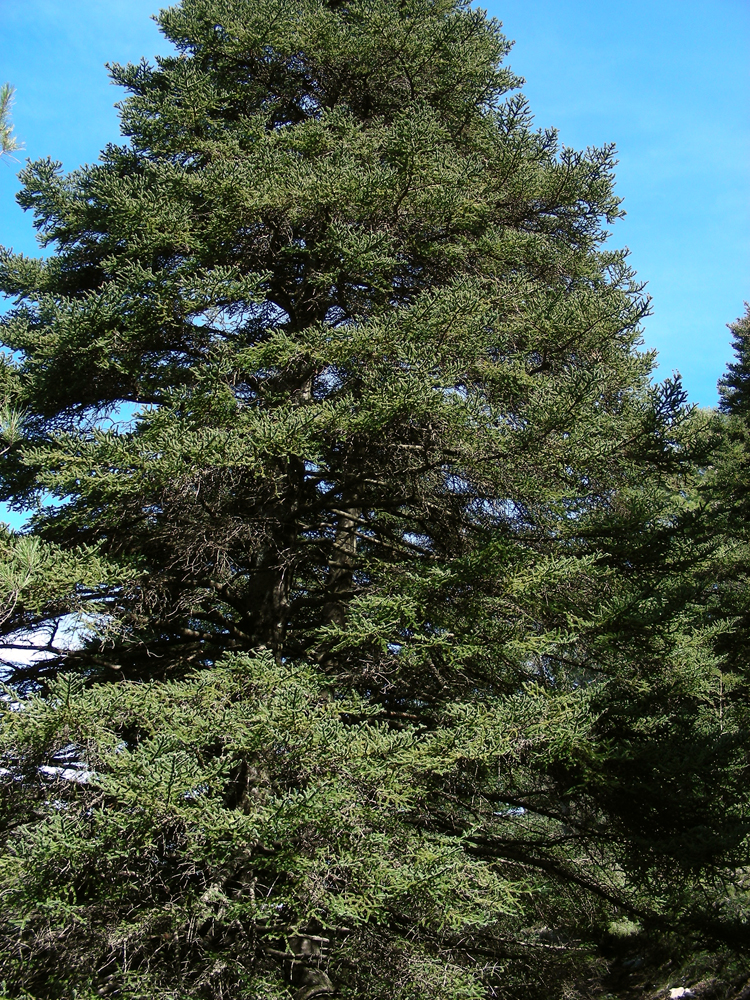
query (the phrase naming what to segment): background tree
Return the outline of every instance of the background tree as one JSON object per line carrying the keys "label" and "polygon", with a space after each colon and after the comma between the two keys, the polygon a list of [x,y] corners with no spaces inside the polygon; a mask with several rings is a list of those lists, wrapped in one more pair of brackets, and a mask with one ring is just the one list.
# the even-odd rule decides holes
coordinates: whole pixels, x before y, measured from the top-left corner
{"label": "background tree", "polygon": [[107,147],[97,164],[66,175],[49,159],[27,166],[19,199],[54,252],[46,261],[3,254],[0,285],[16,305],[3,321],[5,396],[24,421],[3,457],[2,495],[33,514],[30,531],[81,572],[62,603],[27,601],[23,628],[88,613],[89,634],[48,646],[46,661],[16,668],[4,722],[3,975],[8,996],[248,997],[453,997],[601,995],[634,956],[658,971],[695,950],[742,939],[744,910],[721,908],[726,883],[746,860],[743,732],[716,690],[715,636],[701,615],[705,546],[692,501],[705,434],[677,383],[651,386],[652,357],[637,350],[647,303],[622,253],[602,248],[620,206],[613,192],[614,149],[562,150],[553,131],[537,132],[503,58],[509,49],[494,20],[456,0],[355,1],[185,0],[157,18],[179,55],[110,71],[131,94],[121,107],[126,145]]}
{"label": "background tree", "polygon": [[[750,482],[750,402],[748,392],[750,312],[746,310],[746,314],[728,327],[732,330],[735,358],[718,384],[720,401],[714,420],[713,434],[717,443],[700,485],[700,491],[715,533],[724,540],[709,571],[711,591],[707,609],[712,619],[724,622],[724,627],[717,637],[725,674],[725,683],[731,688],[744,677],[741,687],[746,684],[748,638],[750,634],[750,607],[748,589],[748,555],[750,507],[748,503],[748,486]],[[747,695],[736,691],[732,697],[741,699]]]}
{"label": "background tree", "polygon": [[0,155],[9,154],[18,150],[21,148],[13,134],[10,114],[13,98],[14,91],[10,84],[6,83],[0,87]]}
{"label": "background tree", "polygon": [[735,358],[719,383],[720,404],[717,423],[720,446],[716,451],[702,491],[710,504],[712,522],[725,541],[712,575],[713,590],[709,604],[712,617],[726,623],[717,640],[721,656],[721,683],[725,700],[745,712],[745,727],[750,725],[747,714],[748,694],[748,651],[750,640],[750,505],[748,498],[750,479],[750,310],[746,308],[745,315],[731,325]]}

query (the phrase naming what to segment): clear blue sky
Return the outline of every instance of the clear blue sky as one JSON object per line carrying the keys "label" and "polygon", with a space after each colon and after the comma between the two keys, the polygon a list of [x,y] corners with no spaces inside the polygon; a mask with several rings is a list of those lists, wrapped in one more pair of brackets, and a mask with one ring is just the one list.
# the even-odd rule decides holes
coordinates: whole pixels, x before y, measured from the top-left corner
{"label": "clear blue sky", "polygon": [[725,325],[738,317],[750,295],[750,2],[746,0],[630,0],[618,3],[595,0],[491,0],[488,11],[503,21],[506,36],[516,42],[508,60],[512,68],[527,80],[524,89],[540,126],[557,126],[563,143],[578,148],[614,141],[619,151],[618,192],[628,216],[614,226],[612,242],[631,249],[631,262],[653,297],[653,314],[645,323],[645,344],[659,350],[659,378],[680,370],[691,400],[701,405],[715,405],[717,380],[731,356],[730,334]]}
{"label": "clear blue sky", "polygon": [[[614,228],[613,244],[631,247],[631,262],[652,293],[654,314],[645,324],[645,342],[660,352],[660,377],[679,369],[692,400],[706,406],[716,402],[716,382],[731,354],[725,324],[739,316],[750,293],[750,8],[749,0],[630,0],[626,3],[603,3],[599,0],[491,0],[488,11],[502,20],[508,37],[517,41],[508,62],[527,81],[524,88],[540,126],[558,126],[563,143],[579,148],[614,140],[620,152],[617,187],[629,215]],[[159,5],[151,0],[0,0],[0,82],[8,80],[18,89],[13,119],[26,157],[52,156],[69,169],[96,159],[101,146],[118,138],[118,123],[113,104],[122,93],[110,85],[103,62],[148,59],[167,48],[149,16]],[[18,164],[0,162],[0,242],[26,253],[37,253],[31,221],[13,202]]]}

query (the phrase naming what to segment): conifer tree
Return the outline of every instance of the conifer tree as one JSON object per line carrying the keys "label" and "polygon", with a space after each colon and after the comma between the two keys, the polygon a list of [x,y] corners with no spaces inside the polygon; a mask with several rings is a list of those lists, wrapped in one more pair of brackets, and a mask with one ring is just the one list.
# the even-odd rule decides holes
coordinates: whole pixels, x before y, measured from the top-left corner
{"label": "conifer tree", "polygon": [[621,210],[613,189],[614,148],[567,150],[552,131],[535,131],[498,24],[462,0],[183,0],[157,17],[177,55],[110,70],[129,95],[121,106],[124,142],[68,176],[50,159],[27,165],[19,198],[52,254],[44,261],[3,253],[0,286],[16,303],[2,323],[4,398],[24,420],[2,459],[2,496],[34,513],[29,534],[81,571],[58,576],[59,593],[24,605],[23,629],[80,615],[78,640],[48,643],[46,660],[16,667],[3,720],[2,972],[8,997],[451,998],[585,996],[592,980],[615,989],[619,961],[648,952],[650,968],[743,936],[744,904],[723,905],[722,886],[746,857],[741,734],[714,692],[714,637],[701,617],[695,540],[688,531],[701,432],[678,383],[650,384],[653,356],[637,351],[647,301],[623,254],[603,245]]}
{"label": "conifer tree", "polygon": [[13,152],[17,151],[21,148],[17,140],[13,134],[13,129],[10,115],[14,92],[9,83],[0,86],[0,156],[9,154]]}
{"label": "conifer tree", "polygon": [[746,306],[745,315],[729,326],[733,335],[733,348],[737,359],[728,365],[726,374],[719,382],[720,402],[720,410],[725,413],[740,417],[746,417],[750,411],[750,306]]}
{"label": "conifer tree", "polygon": [[747,651],[750,638],[750,590],[748,583],[750,568],[750,506],[748,490],[750,479],[750,307],[746,307],[745,315],[731,325],[735,361],[727,366],[727,371],[719,383],[720,436],[722,447],[718,450],[712,473],[703,489],[713,504],[713,519],[720,527],[728,545],[714,575],[719,583],[718,605],[712,609],[731,625],[721,636],[720,645],[729,686],[737,688],[733,697],[747,696]]}

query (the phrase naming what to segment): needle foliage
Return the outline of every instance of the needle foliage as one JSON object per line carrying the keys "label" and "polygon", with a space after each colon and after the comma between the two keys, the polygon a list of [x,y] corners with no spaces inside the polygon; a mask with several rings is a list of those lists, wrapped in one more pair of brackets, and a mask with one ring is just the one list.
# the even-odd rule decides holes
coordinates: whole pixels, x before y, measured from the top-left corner
{"label": "needle foliage", "polygon": [[678,382],[651,383],[653,356],[638,349],[648,303],[623,254],[604,245],[621,209],[613,188],[614,148],[573,151],[534,127],[498,23],[462,0],[183,0],[157,17],[176,54],[109,70],[129,94],[121,106],[123,144],[69,175],[49,159],[27,165],[19,198],[51,252],[44,260],[2,253],[0,287],[15,303],[2,322],[6,442],[0,479],[3,496],[33,515],[26,535],[1,540],[12,593],[7,642],[45,630],[45,658],[15,664],[4,704],[0,964],[8,998],[343,998],[377,1000],[591,997],[631,988],[630,968],[671,969],[697,949],[731,948],[745,935],[746,900],[726,890],[747,860],[743,716],[719,686],[717,634],[728,624],[705,616],[706,570],[718,544],[701,525],[697,492],[711,422],[688,408]]}

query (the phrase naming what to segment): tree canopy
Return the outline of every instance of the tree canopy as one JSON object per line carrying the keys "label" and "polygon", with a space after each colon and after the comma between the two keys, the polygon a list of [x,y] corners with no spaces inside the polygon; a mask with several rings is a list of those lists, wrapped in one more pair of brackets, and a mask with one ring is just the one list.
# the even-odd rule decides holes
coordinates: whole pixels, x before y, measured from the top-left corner
{"label": "tree canopy", "polygon": [[[128,95],[121,106],[123,142],[69,175],[50,159],[27,164],[18,197],[51,253],[42,260],[2,251],[0,288],[14,303],[3,319],[1,497],[31,516],[27,532],[2,536],[7,686],[2,723],[0,978],[8,997],[249,998],[342,996],[350,999],[643,996],[687,961],[730,962],[747,935],[747,782],[746,667],[736,664],[727,690],[722,642],[735,619],[716,608],[714,573],[731,533],[711,531],[715,453],[723,424],[688,407],[678,379],[655,385],[639,329],[649,303],[624,254],[605,243],[621,211],[614,187],[615,148],[571,150],[534,125],[498,23],[462,0],[183,0],[156,19],[178,54],[109,70]],[[44,655],[18,657],[31,642]]]}

